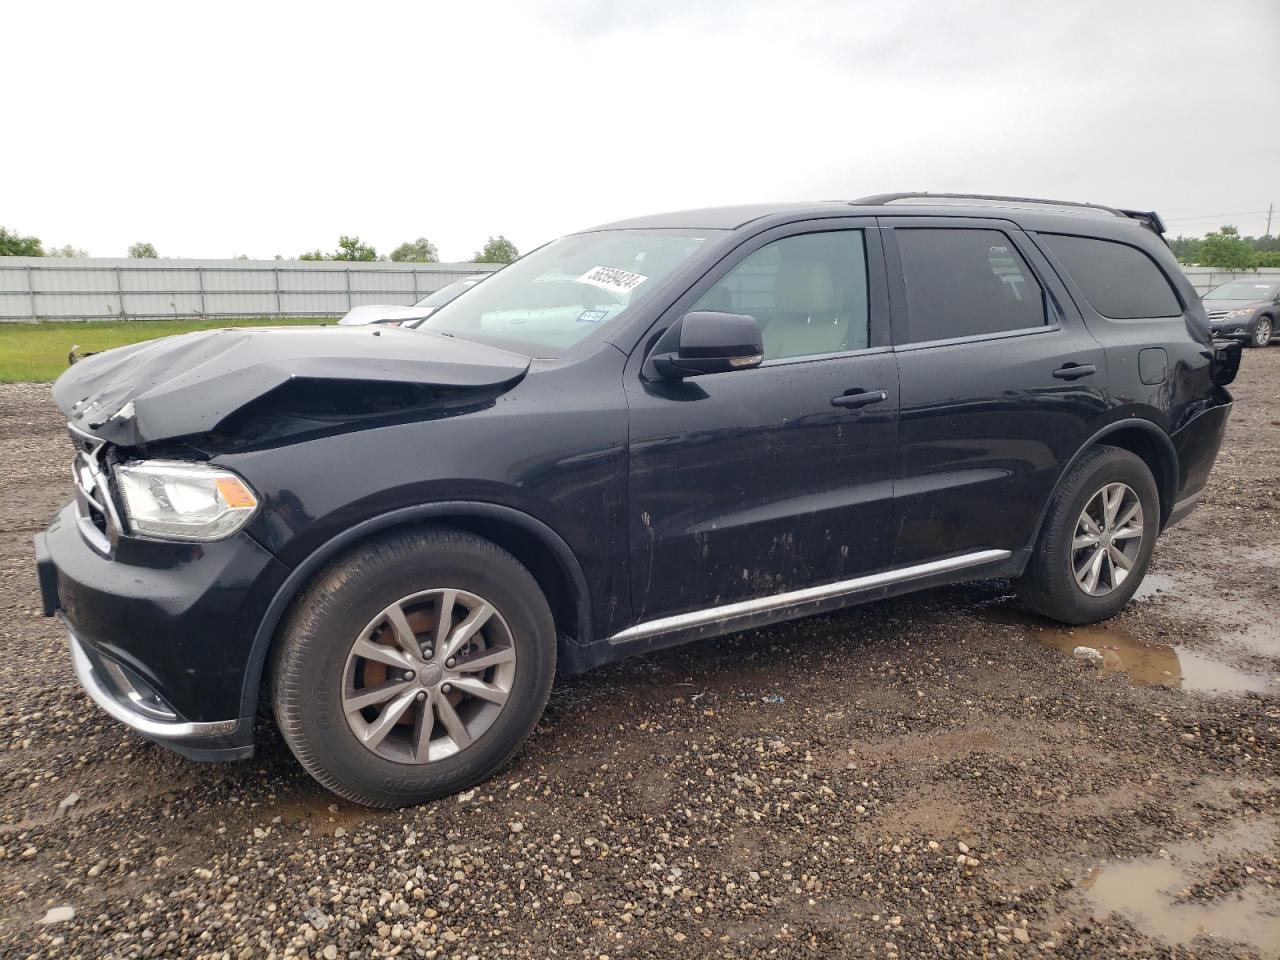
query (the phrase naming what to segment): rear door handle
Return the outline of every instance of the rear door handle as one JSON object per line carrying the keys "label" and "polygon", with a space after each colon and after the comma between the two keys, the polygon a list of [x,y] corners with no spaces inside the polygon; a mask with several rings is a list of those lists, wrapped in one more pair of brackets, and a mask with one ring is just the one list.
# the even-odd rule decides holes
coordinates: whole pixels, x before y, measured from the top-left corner
{"label": "rear door handle", "polygon": [[859,408],[887,400],[887,392],[883,390],[873,390],[867,391],[855,389],[831,399],[831,404],[836,407],[853,408]]}
{"label": "rear door handle", "polygon": [[1071,381],[1095,374],[1097,372],[1095,364],[1069,362],[1053,371],[1053,376],[1058,379]]}

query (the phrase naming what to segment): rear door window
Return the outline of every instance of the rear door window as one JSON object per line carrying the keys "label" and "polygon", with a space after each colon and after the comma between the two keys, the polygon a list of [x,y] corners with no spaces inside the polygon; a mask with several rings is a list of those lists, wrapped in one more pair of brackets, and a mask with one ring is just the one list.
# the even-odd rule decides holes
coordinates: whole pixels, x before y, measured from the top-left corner
{"label": "rear door window", "polygon": [[906,342],[921,342],[1000,333],[1044,326],[1048,319],[1045,292],[1007,234],[997,230],[958,228],[896,228],[894,232],[902,263],[906,293],[908,318]]}
{"label": "rear door window", "polygon": [[1041,238],[1065,268],[1096,312],[1113,320],[1181,316],[1182,307],[1166,276],[1146,253],[1125,243],[1070,235],[1040,234]]}

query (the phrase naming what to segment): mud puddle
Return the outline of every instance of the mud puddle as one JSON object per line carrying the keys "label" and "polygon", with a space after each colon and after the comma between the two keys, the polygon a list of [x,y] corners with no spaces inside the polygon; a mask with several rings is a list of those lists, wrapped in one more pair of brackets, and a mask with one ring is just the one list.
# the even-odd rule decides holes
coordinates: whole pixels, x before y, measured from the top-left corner
{"label": "mud puddle", "polygon": [[[1271,825],[1257,821],[1239,825],[1200,844],[1178,844],[1147,858],[1111,862],[1092,869],[1078,884],[1097,918],[1118,914],[1146,935],[1171,945],[1187,946],[1200,937],[1248,945],[1267,958],[1280,958],[1280,900],[1261,879],[1266,872],[1264,856],[1276,833]],[[1224,892],[1220,889],[1223,876],[1239,883]]]}
{"label": "mud puddle", "polygon": [[395,816],[395,811],[381,811],[368,808],[337,798],[325,791],[314,794],[297,794],[279,798],[278,802],[266,808],[272,823],[284,826],[299,827],[315,835],[334,836],[340,829],[347,834],[367,821],[382,816]]}
{"label": "mud puddle", "polygon": [[1155,684],[1181,690],[1225,694],[1280,692],[1280,683],[1275,682],[1271,673],[1247,670],[1185,647],[1146,642],[1121,625],[1113,622],[1069,628],[1007,606],[991,607],[986,613],[987,618],[999,623],[1024,627],[1036,642],[1067,656],[1094,663],[1101,678],[1121,673],[1138,684]]}
{"label": "mud puddle", "polygon": [[1171,574],[1164,573],[1148,572],[1135,592],[1132,599],[1138,602],[1158,597],[1169,595],[1179,586],[1179,579]]}
{"label": "mud puddle", "polygon": [[[1168,573],[1149,573],[1133,596],[1134,603],[1152,600],[1168,601],[1173,612],[1224,625],[1224,629],[1217,639],[1247,654],[1280,659],[1280,622],[1265,619],[1265,613],[1224,597],[1202,582]],[[1246,557],[1267,566],[1280,562],[1280,551],[1268,547],[1249,552]]]}

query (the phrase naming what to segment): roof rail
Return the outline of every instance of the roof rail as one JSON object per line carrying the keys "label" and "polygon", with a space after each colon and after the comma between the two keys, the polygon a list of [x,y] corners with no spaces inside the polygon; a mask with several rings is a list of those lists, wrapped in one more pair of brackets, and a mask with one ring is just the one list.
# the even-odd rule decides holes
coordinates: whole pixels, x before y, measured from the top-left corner
{"label": "roof rail", "polygon": [[1138,211],[1082,202],[1011,196],[953,193],[898,192],[873,195],[850,201],[850,205],[885,205],[904,199],[972,200],[999,205],[1037,204],[1077,208],[1109,215],[1136,220],[1162,237],[1166,228],[1162,220],[1155,211]]}

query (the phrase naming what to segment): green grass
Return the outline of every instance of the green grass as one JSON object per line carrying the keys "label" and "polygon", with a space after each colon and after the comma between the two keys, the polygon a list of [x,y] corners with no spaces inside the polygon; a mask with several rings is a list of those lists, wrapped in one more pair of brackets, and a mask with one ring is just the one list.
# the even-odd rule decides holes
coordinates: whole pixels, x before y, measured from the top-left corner
{"label": "green grass", "polygon": [[241,326],[264,326],[333,323],[333,319],[287,318],[256,318],[243,320],[204,320],[196,321],[164,320],[16,323],[0,323],[0,383],[52,381],[67,368],[67,355],[73,346],[78,344],[82,352],[95,352],[165,336],[201,330]]}

